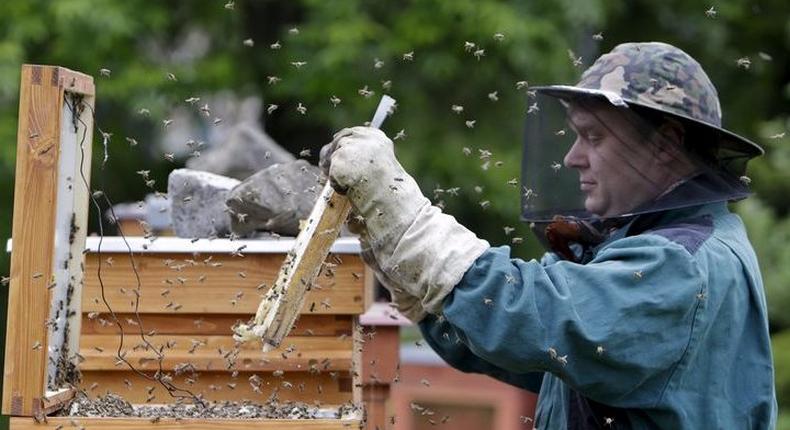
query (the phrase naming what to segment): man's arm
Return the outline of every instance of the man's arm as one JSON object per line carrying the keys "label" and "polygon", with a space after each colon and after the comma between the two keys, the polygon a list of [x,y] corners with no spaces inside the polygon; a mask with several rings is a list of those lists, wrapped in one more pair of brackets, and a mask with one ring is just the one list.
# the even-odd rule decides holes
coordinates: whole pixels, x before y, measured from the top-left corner
{"label": "man's arm", "polygon": [[425,339],[432,349],[450,365],[455,368],[464,372],[485,374],[508,384],[536,393],[540,391],[543,376],[543,372],[514,373],[493,364],[473,354],[469,348],[459,339],[453,326],[448,324],[439,317],[429,314],[418,324]]}
{"label": "man's arm", "polygon": [[[644,235],[620,240],[601,251],[593,262],[583,265],[564,261],[544,266],[539,262],[510,259],[508,247],[492,248],[479,257],[444,301],[443,315],[445,322],[428,321],[423,329],[431,340],[431,345],[457,364],[472,363],[473,371],[502,370],[517,375],[546,371],[555,374],[583,395],[618,407],[643,406],[661,395],[675,369],[694,346],[692,340],[704,322],[704,295],[706,286],[693,258],[684,248],[658,236]],[[485,362],[485,366],[469,358],[470,354]]]}

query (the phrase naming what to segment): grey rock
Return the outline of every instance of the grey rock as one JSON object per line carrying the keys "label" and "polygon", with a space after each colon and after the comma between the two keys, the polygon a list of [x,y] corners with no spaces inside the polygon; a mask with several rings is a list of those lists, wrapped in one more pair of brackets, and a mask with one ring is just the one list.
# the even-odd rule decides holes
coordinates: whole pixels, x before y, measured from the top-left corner
{"label": "grey rock", "polygon": [[242,123],[235,126],[225,141],[202,153],[200,157],[190,158],[185,165],[190,169],[201,170],[242,180],[273,164],[289,162],[295,160],[294,156],[280,146],[269,136],[256,125],[252,125],[248,123]]}
{"label": "grey rock", "polygon": [[231,231],[239,235],[247,235],[257,230],[263,230],[290,236],[298,235],[299,228],[299,220],[307,219],[322,189],[325,180],[319,168],[310,164],[304,160],[297,160],[292,162],[273,165],[255,174],[244,181],[229,193],[226,204],[231,209]]}
{"label": "grey rock", "polygon": [[230,218],[225,203],[229,191],[241,182],[236,179],[217,175],[207,172],[185,169],[176,169],[170,173],[168,180],[168,195],[171,205],[171,220],[176,234],[180,237],[193,238],[198,237],[202,238],[226,235],[230,230]]}
{"label": "grey rock", "polygon": [[163,231],[172,228],[171,215],[171,201],[165,198],[160,194],[148,193],[145,198],[145,219],[154,231]]}

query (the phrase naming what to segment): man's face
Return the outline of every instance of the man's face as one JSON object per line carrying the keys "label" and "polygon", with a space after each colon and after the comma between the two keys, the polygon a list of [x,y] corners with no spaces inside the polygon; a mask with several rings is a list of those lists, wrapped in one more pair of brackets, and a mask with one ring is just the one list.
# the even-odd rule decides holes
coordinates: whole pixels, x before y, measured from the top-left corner
{"label": "man's face", "polygon": [[610,217],[628,213],[641,204],[658,196],[667,186],[662,179],[667,175],[662,175],[654,151],[649,143],[650,135],[616,108],[602,103],[597,103],[590,105],[571,104],[568,110],[568,124],[576,134],[576,141],[563,159],[565,167],[576,169],[579,173],[579,186],[585,197],[584,205],[586,210],[601,217]]}

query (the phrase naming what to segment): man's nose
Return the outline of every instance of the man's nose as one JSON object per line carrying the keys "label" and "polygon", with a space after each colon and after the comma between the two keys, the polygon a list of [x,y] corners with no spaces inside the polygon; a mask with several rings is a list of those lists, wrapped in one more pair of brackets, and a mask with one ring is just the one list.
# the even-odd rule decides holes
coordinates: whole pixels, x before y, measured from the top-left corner
{"label": "man's nose", "polygon": [[579,138],[577,138],[572,146],[565,156],[563,160],[564,164],[566,168],[583,168],[587,166],[587,159],[581,144]]}

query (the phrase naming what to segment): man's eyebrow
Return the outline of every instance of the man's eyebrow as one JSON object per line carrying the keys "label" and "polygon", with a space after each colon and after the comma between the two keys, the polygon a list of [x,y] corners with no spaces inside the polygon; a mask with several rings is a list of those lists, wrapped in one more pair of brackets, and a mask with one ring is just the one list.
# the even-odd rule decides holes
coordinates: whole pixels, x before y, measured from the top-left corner
{"label": "man's eyebrow", "polygon": [[566,120],[566,124],[575,132],[586,131],[594,127],[595,125],[594,123],[590,124],[583,121],[574,121],[569,116]]}

